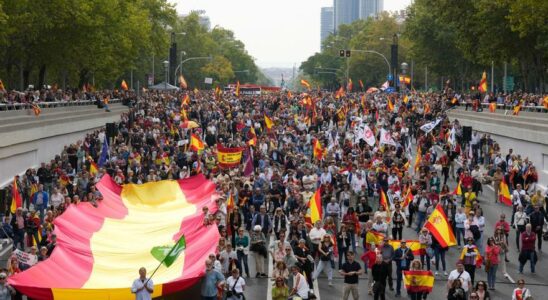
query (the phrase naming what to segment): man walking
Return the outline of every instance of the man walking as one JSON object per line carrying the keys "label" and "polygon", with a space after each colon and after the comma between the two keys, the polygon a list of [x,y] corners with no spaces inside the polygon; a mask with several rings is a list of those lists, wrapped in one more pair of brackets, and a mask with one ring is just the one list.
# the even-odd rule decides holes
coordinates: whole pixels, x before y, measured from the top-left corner
{"label": "man walking", "polygon": [[395,252],[394,256],[394,260],[396,264],[397,270],[397,275],[396,298],[401,296],[400,290],[401,292],[401,285],[403,277],[403,271],[409,270],[411,262],[414,258],[412,251],[406,246],[406,241],[401,241],[400,246]]}
{"label": "man walking", "polygon": [[342,266],[341,270],[339,272],[344,278],[343,296],[343,300],[347,300],[351,292],[354,300],[359,300],[359,291],[358,284],[359,276],[364,272],[360,264],[354,260],[355,256],[354,252],[350,249],[347,254],[347,260]]}

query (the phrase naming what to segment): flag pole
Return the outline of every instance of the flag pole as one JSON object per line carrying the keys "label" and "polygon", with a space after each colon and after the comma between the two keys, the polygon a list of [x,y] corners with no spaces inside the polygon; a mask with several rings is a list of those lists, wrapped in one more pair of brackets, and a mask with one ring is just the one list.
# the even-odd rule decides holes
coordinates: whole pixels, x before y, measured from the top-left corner
{"label": "flag pole", "polygon": [[172,247],[168,253],[162,260],[160,263],[155,269],[148,279],[145,281],[144,286],[146,286],[149,281],[155,274],[164,262],[165,262],[166,258],[170,256],[170,255],[176,247],[181,240],[182,239],[184,238],[184,235],[181,235],[181,236],[177,241],[173,247]]}

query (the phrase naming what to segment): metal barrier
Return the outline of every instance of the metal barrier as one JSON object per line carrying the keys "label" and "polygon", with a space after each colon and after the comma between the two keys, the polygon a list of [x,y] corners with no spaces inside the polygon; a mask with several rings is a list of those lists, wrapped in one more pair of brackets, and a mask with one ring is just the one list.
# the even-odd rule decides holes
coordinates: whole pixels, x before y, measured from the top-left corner
{"label": "metal barrier", "polygon": [[[43,102],[35,103],[41,108],[53,108],[62,107],[79,106],[96,105],[96,100],[76,100],[74,101],[61,101],[47,102]],[[0,111],[21,110],[31,109],[33,104],[29,103],[0,103]],[[111,99],[108,103],[120,103],[123,101],[117,98],[115,99]]]}

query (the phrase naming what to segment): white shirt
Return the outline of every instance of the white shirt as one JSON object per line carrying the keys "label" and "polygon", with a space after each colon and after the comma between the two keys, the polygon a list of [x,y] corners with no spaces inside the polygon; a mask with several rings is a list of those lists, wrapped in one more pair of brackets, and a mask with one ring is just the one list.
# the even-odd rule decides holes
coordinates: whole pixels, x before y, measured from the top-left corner
{"label": "white shirt", "polygon": [[[469,289],[469,282],[471,282],[471,278],[469,273],[466,271],[464,269],[461,275],[455,268],[455,270],[451,271],[448,277],[448,281],[452,280],[456,280],[458,278],[462,283],[462,287],[466,293]],[[459,275],[459,273],[460,274],[460,278]]]}
{"label": "white shirt", "polygon": [[337,217],[340,213],[340,207],[338,203],[331,203],[331,202],[327,204],[326,209],[327,216],[337,215],[335,216]]}
{"label": "white shirt", "polygon": [[304,299],[308,299],[308,293],[310,289],[309,288],[308,284],[303,274],[297,273],[298,274],[294,275],[293,281],[295,285],[294,288],[296,289],[296,293],[302,298]]}
{"label": "white shirt", "polygon": [[351,185],[352,189],[355,193],[359,193],[361,191],[362,187],[362,186],[366,186],[366,181],[364,177],[362,175],[361,179],[356,176],[352,176],[352,180]]}
{"label": "white shirt", "polygon": [[243,293],[245,285],[245,281],[243,277],[233,278],[235,277],[231,276],[226,279],[226,283],[228,287],[229,290],[232,290],[233,285],[234,287],[234,291],[237,293]]}
{"label": "white shirt", "polygon": [[325,229],[322,228],[318,229],[315,227],[310,230],[309,235],[310,238],[312,243],[317,244],[318,244],[322,241],[321,240],[326,233]]}
{"label": "white shirt", "polygon": [[147,289],[143,289],[137,292],[137,290],[144,286],[145,281],[149,289],[153,290],[153,282],[151,279],[147,282],[146,278],[143,282],[140,278],[138,278],[134,280],[134,281],[131,288],[131,292],[135,294],[135,299],[138,300],[151,300],[151,294]]}

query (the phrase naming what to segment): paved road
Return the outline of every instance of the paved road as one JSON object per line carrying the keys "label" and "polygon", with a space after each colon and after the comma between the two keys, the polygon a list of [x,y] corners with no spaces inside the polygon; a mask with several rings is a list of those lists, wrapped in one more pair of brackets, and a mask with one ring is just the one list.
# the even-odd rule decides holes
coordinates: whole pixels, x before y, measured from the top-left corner
{"label": "paved road", "polygon": [[[518,253],[515,247],[515,232],[512,228],[510,235],[510,251],[508,255],[507,272],[514,281],[523,277],[536,299],[547,299],[548,296],[542,297],[543,293],[548,294],[548,277],[544,273],[548,268],[548,245],[543,247],[543,251],[539,253],[539,259],[536,266],[537,274],[532,274],[527,264],[522,275],[518,273]],[[483,194],[478,196],[486,221],[485,233],[491,236],[495,223],[503,211],[506,215],[510,222],[511,208],[498,203],[494,203],[494,191],[491,186],[484,186]],[[326,276],[322,274],[315,284],[315,288],[320,299],[342,299],[343,278],[335,272],[333,286],[329,286]],[[251,278],[247,280],[248,288],[246,293],[247,299],[270,299],[270,295],[264,293],[271,290],[268,288],[269,280]],[[503,276],[501,267],[498,268],[496,290],[491,292],[492,299],[511,299],[511,295],[515,285]],[[440,274],[436,276],[434,290],[429,296],[430,299],[445,299],[445,288],[447,280],[440,267]],[[452,247],[446,254],[447,269],[448,273],[455,268],[455,264],[461,251],[456,247]],[[360,280],[360,299],[369,299],[373,296],[368,296],[366,284],[367,275],[361,275]],[[405,227],[404,238],[415,239],[417,235],[414,230]],[[476,271],[476,280],[487,280],[486,273],[483,268]],[[397,299],[394,292],[387,289],[387,299]],[[452,190],[456,186],[456,182],[450,178],[449,186]],[[251,274],[254,274],[253,259],[250,259]],[[402,297],[406,299],[406,293],[402,290]],[[357,252],[361,255],[363,249],[359,248]]]}

